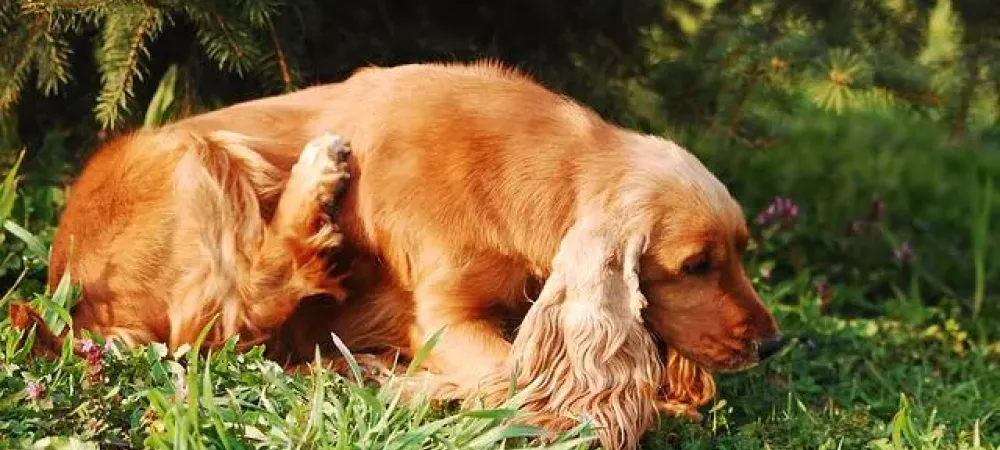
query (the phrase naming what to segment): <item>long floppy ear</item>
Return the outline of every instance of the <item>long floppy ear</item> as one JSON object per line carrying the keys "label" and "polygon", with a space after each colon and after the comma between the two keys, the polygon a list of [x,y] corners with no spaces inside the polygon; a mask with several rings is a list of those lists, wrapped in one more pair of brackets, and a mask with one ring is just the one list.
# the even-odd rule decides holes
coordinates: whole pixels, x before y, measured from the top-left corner
{"label": "long floppy ear", "polygon": [[639,236],[621,236],[617,229],[598,223],[583,221],[570,229],[553,264],[553,270],[539,297],[527,314],[514,341],[507,369],[516,371],[516,387],[528,390],[520,408],[533,413],[530,422],[551,429],[563,429],[576,425],[578,419],[589,419],[595,428],[603,446],[609,449],[636,448],[640,437],[652,424],[656,415],[655,395],[662,376],[656,345],[643,325],[641,312],[647,302],[639,290],[637,267],[646,240]]}
{"label": "long floppy ear", "polygon": [[661,391],[662,397],[658,403],[658,409],[662,412],[677,417],[688,417],[696,420],[702,418],[697,408],[708,403],[716,395],[716,386],[712,373],[686,358],[672,348],[668,348],[666,352]]}

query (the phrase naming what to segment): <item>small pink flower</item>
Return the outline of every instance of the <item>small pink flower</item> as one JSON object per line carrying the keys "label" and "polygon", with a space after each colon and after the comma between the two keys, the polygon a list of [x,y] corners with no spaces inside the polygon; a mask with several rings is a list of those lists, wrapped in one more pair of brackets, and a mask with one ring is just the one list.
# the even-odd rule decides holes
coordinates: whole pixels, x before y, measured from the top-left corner
{"label": "small pink flower", "polygon": [[89,339],[84,339],[79,342],[79,350],[84,353],[88,355],[101,352],[101,350],[95,342]]}
{"label": "small pink flower", "polygon": [[767,207],[758,213],[755,220],[758,225],[769,226],[773,224],[777,224],[783,227],[790,227],[799,213],[799,207],[791,198],[776,197]]}
{"label": "small pink flower", "polygon": [[99,382],[103,374],[103,368],[104,347],[101,347],[91,340],[87,339],[82,339],[79,343],[78,347],[79,351],[83,353],[87,364],[87,372],[90,377],[91,381]]}
{"label": "small pink flower", "polygon": [[911,262],[914,258],[914,252],[909,243],[904,241],[901,246],[894,251],[895,256],[898,261],[904,264]]}
{"label": "small pink flower", "polygon": [[29,400],[36,401],[44,397],[46,390],[46,386],[39,382],[33,381],[28,383],[26,387],[27,395]]}

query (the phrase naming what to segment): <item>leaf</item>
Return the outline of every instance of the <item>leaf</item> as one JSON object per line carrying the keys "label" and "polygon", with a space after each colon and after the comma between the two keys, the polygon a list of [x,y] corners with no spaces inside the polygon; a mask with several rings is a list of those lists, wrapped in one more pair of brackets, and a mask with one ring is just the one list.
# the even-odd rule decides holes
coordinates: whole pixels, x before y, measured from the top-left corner
{"label": "leaf", "polygon": [[[578,448],[586,444],[594,442],[597,438],[596,436],[592,437],[578,438],[542,447],[540,449],[536,448],[533,450],[569,450]],[[519,448],[513,450],[528,450],[531,448]]]}
{"label": "leaf", "polygon": [[363,384],[363,374],[356,360],[344,342],[335,333],[331,332],[331,337],[338,350],[344,357],[347,361],[350,369],[358,385]]}
{"label": "leaf", "polygon": [[42,297],[34,299],[33,306],[37,307],[41,311],[47,327],[56,335],[60,334],[67,324],[72,324],[72,319],[69,310],[48,299]]}
{"label": "leaf", "polygon": [[178,69],[176,64],[172,64],[167,70],[161,79],[157,88],[147,108],[143,127],[150,128],[166,123],[169,118],[170,112],[175,100],[175,92]]}
{"label": "leaf", "polygon": [[406,372],[407,376],[413,375],[413,373],[417,370],[433,348],[438,342],[440,338],[446,329],[446,327],[442,327],[436,332],[424,344],[415,354]]}
{"label": "leaf", "polygon": [[9,232],[24,242],[30,252],[42,261],[48,261],[48,252],[43,244],[31,233],[19,225],[9,220],[4,222],[4,228]]}
{"label": "leaf", "polygon": [[938,0],[929,15],[926,32],[927,42],[918,57],[918,61],[926,65],[953,62],[961,55],[963,32],[959,19],[953,10],[951,0]]}
{"label": "leaf", "polygon": [[386,407],[381,401],[366,388],[358,386],[349,386],[349,389],[352,394],[360,398],[367,406],[372,413],[372,421],[380,421],[386,412]]}
{"label": "leaf", "polygon": [[533,426],[518,424],[509,424],[509,425],[494,428],[469,442],[468,447],[486,447],[491,444],[507,439],[514,438],[521,438],[538,437],[548,433],[544,430]]}
{"label": "leaf", "polygon": [[5,221],[10,215],[17,196],[16,190],[17,186],[17,174],[23,161],[25,151],[22,150],[14,164],[4,178],[3,182],[0,186],[0,220]]}
{"label": "leaf", "polygon": [[411,445],[423,442],[446,426],[456,421],[460,416],[455,415],[434,421],[421,426],[404,434],[398,440],[393,442],[394,445],[387,448],[395,450],[401,449]]}
{"label": "leaf", "polygon": [[462,411],[461,415],[472,418],[481,419],[498,419],[496,420],[510,419],[518,416],[521,413],[516,409],[485,409],[481,410]]}

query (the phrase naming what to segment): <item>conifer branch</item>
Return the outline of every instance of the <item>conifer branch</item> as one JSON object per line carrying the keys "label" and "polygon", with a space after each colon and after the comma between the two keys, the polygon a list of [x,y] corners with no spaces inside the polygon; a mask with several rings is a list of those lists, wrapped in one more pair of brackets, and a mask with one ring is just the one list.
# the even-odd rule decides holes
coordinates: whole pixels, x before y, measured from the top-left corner
{"label": "conifer branch", "polygon": [[25,21],[18,25],[5,36],[0,45],[0,112],[4,112],[17,102],[36,55],[38,44],[43,38],[45,32],[44,17],[36,14],[31,22]]}
{"label": "conifer branch", "polygon": [[128,112],[128,104],[134,95],[134,84],[137,79],[141,81],[143,76],[142,59],[148,56],[147,41],[155,39],[162,30],[164,19],[163,11],[147,6],[134,6],[118,10],[114,15],[107,15],[103,33],[103,41],[99,51],[98,58],[102,79],[102,87],[95,110],[98,119],[105,128],[112,128],[118,125],[121,119],[121,112]]}
{"label": "conifer branch", "polygon": [[51,32],[47,31],[42,34],[36,65],[37,69],[36,87],[46,95],[52,95],[58,93],[60,87],[70,81],[68,56],[71,52],[67,41]]}
{"label": "conifer branch", "polygon": [[188,5],[185,9],[197,27],[196,33],[198,40],[209,59],[217,63],[222,70],[233,72],[242,77],[259,59],[261,52],[258,45],[253,38],[253,31],[242,22],[227,20],[230,15],[217,8],[211,8],[212,5],[200,5],[196,7]]}

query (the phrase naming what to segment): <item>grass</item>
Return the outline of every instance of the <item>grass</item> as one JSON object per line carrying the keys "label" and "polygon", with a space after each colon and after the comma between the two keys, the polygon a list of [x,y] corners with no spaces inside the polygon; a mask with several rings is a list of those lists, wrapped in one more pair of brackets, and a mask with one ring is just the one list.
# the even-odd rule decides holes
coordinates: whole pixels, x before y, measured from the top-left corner
{"label": "grass", "polygon": [[[513,409],[461,412],[436,408],[426,403],[413,407],[403,405],[387,390],[364,386],[333,373],[319,372],[309,375],[288,375],[261,355],[261,349],[240,354],[231,345],[203,358],[191,351],[169,356],[162,344],[132,350],[116,347],[101,350],[99,360],[76,356],[67,351],[57,362],[27,361],[16,331],[4,326],[0,372],[0,434],[10,447],[48,442],[46,448],[146,448],[235,449],[258,448],[392,448],[396,449],[497,448],[499,439],[530,436],[535,430],[502,424],[516,413]],[[935,310],[927,311],[927,319],[917,322],[883,319],[842,319],[822,314],[818,297],[790,284],[764,293],[787,333],[794,338],[792,344],[772,361],[742,374],[720,376],[720,394],[700,424],[669,420],[647,438],[646,449],[687,448],[775,449],[824,448],[926,449],[995,448],[1000,444],[1000,389],[1000,342],[977,342],[950,317]],[[789,292],[803,300],[795,306],[777,300]],[[31,397],[31,382],[44,387],[44,393]],[[515,438],[505,448],[532,444]],[[571,441],[566,445],[547,448],[580,448]],[[69,447],[72,438],[80,447]]]}
{"label": "grass", "polygon": [[[666,419],[646,438],[645,449],[1000,449],[1000,304],[997,300],[1000,208],[996,208],[1000,157],[994,153],[970,154],[935,143],[936,131],[866,118],[827,120],[812,116],[788,125],[781,145],[767,150],[736,148],[707,138],[687,141],[742,201],[750,220],[776,196],[791,196],[801,209],[789,228],[752,224],[755,240],[746,267],[792,343],[773,359],[746,372],[719,376],[719,396],[704,411],[703,423]],[[0,187],[0,221],[6,230],[0,243],[0,279],[5,283],[0,326],[0,448],[59,448],[247,449],[251,448],[420,449],[546,448],[532,438],[538,430],[507,424],[516,408],[462,412],[429,404],[405,405],[385,389],[360,384],[353,378],[325,372],[290,375],[262,357],[261,349],[237,354],[231,345],[203,357],[190,350],[169,356],[161,344],[135,349],[104,347],[97,336],[88,356],[75,356],[68,347],[56,361],[28,360],[20,335],[3,316],[11,298],[27,298],[46,311],[52,325],[66,321],[58,312],[70,307],[74,292],[66,285],[50,294],[41,289],[48,241],[61,197],[41,185],[16,188],[13,174]],[[589,432],[583,427],[547,448],[579,448]],[[900,257],[904,243],[914,250],[913,258]]]}

